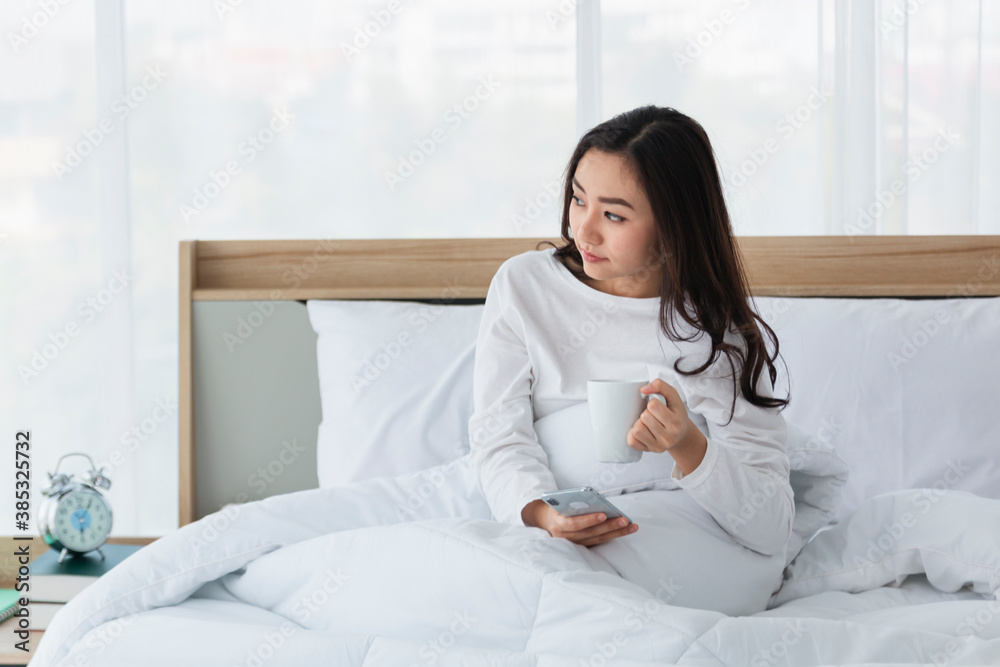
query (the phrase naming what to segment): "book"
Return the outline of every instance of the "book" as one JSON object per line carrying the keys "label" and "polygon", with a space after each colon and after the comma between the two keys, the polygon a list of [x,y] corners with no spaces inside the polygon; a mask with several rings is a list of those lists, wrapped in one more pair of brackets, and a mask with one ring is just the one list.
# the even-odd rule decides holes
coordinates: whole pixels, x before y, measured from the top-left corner
{"label": "book", "polygon": [[21,593],[13,589],[0,589],[0,624],[15,614],[18,608],[18,601],[21,597]]}
{"label": "book", "polygon": [[[65,603],[56,603],[38,602],[31,600],[28,605],[29,617],[29,630],[45,630],[57,612],[64,607]],[[22,596],[22,592],[11,589],[0,589],[0,624],[15,615],[21,606],[18,602]]]}
{"label": "book", "polygon": [[29,589],[26,596],[31,602],[62,603],[66,602],[142,547],[138,545],[106,544],[100,547],[105,556],[103,560],[96,551],[80,556],[67,555],[62,564],[58,562],[59,553],[52,549],[34,559],[29,565]]}
{"label": "book", "polygon": [[29,629],[33,631],[46,629],[56,613],[64,607],[65,603],[56,603],[38,602],[31,600],[28,607],[29,613]]}

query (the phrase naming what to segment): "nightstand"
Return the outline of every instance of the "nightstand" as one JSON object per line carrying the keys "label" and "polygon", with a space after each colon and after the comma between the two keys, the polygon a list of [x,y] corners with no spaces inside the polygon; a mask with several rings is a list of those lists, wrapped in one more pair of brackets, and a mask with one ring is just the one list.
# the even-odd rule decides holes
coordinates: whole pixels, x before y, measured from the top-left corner
{"label": "nightstand", "polygon": [[3,639],[0,645],[0,666],[5,667],[17,665],[27,665],[34,653],[36,647],[45,631],[30,631],[28,643],[29,651],[25,652],[15,649],[13,644],[20,639],[11,633],[15,624],[14,619],[9,619],[0,625],[0,635]]}
{"label": "nightstand", "polygon": [[[0,667],[16,665],[26,665],[30,660],[39,642],[44,634],[44,630],[30,630],[28,643],[29,651],[25,652],[15,649],[14,644],[20,640],[13,633],[18,619],[14,617],[0,624]],[[30,543],[23,540],[14,540],[11,536],[0,537],[0,553],[3,557],[0,561],[0,587],[13,588],[15,584],[16,573],[19,565],[14,555],[18,545],[30,544],[29,548],[31,560],[39,556],[49,548],[40,537],[34,537]],[[110,537],[107,542],[113,544],[132,544],[145,546],[159,538],[150,537]]]}

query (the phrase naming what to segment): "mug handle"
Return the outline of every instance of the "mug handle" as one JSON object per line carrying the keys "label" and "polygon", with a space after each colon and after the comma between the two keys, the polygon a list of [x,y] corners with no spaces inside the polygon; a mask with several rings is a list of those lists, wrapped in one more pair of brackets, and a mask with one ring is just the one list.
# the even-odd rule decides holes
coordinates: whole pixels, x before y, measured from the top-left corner
{"label": "mug handle", "polygon": [[[659,369],[650,364],[646,364],[647,377],[653,378],[649,382],[650,384],[654,380],[661,377]],[[654,397],[666,406],[667,402],[664,396],[660,394],[641,394],[647,398]],[[676,389],[677,385],[672,384]]]}

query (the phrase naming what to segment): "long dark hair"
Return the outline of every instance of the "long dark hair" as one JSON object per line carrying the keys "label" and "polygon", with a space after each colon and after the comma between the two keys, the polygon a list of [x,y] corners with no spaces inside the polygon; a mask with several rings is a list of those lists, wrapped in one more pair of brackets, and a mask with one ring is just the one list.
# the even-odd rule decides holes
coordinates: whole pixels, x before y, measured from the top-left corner
{"label": "long dark hair", "polygon": [[[652,206],[663,269],[660,290],[660,326],[671,340],[690,341],[705,332],[710,336],[713,351],[700,367],[686,371],[678,368],[679,359],[674,362],[674,371],[687,376],[703,373],[723,352],[728,356],[734,384],[730,421],[735,410],[736,386],[750,403],[760,407],[784,409],[791,399],[760,396],[755,389],[765,363],[773,389],[777,373],[774,363],[778,356],[778,341],[774,332],[747,302],[750,295],[741,258],[737,251],[712,147],[705,131],[699,123],[675,109],[650,105],[624,112],[592,128],[582,136],[569,161],[565,177],[561,233],[564,244],[553,253],[578,278],[584,277],[582,258],[570,233],[569,212],[573,195],[572,183],[579,161],[588,150],[593,149],[625,159]],[[734,327],[746,343],[746,350],[723,340],[728,328]],[[684,339],[676,329],[674,318],[677,313],[696,331]],[[758,322],[773,341],[774,355],[770,357]],[[690,298],[694,313],[689,312],[685,300]]]}

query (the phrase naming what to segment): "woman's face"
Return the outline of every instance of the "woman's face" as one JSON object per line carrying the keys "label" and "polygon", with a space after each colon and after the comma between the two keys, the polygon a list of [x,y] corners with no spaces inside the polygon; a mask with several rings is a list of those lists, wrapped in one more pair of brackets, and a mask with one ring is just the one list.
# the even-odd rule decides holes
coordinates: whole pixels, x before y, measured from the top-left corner
{"label": "woman's face", "polygon": [[[658,297],[662,271],[653,214],[648,199],[623,158],[590,148],[579,161],[572,183],[573,197],[570,204],[569,221],[573,238],[584,259],[584,268],[592,287],[611,294],[635,298]],[[601,259],[595,261],[587,252]]]}

